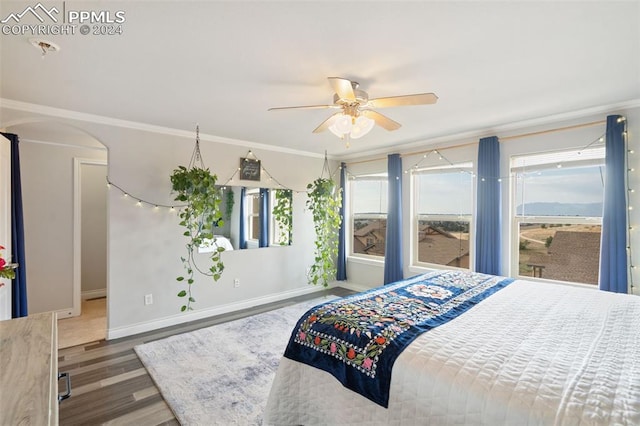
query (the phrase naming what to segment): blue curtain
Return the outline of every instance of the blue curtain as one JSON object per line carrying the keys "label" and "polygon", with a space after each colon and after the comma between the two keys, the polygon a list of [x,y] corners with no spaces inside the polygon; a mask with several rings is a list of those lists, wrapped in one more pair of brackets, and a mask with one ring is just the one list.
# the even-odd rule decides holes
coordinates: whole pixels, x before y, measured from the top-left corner
{"label": "blue curtain", "polygon": [[259,247],[269,247],[269,204],[269,188],[260,188],[260,199],[259,218],[260,224],[259,243]]}
{"label": "blue curtain", "polygon": [[18,263],[19,267],[15,271],[15,276],[12,282],[12,318],[26,317],[28,313],[27,302],[26,269],[25,257],[24,234],[23,211],[21,185],[21,179],[19,153],[19,139],[16,134],[2,133],[11,143],[11,219],[12,239],[11,244],[12,258],[8,262]]}
{"label": "blue curtain", "polygon": [[388,156],[388,204],[385,255],[384,274],[384,284],[391,283],[403,279],[402,223],[402,160],[399,154],[392,154]]}
{"label": "blue curtain", "polygon": [[627,151],[623,134],[625,127],[625,121],[618,122],[620,115],[612,115],[607,117],[606,138],[604,201],[602,224],[600,263],[599,289],[619,293],[628,293],[627,243],[627,198],[625,183],[625,175],[627,171],[626,158]]}
{"label": "blue curtain", "polygon": [[239,249],[247,249],[246,226],[246,200],[245,202],[246,194],[246,188],[242,187],[240,192],[239,217],[240,215],[239,228]]}
{"label": "blue curtain", "polygon": [[347,281],[346,264],[346,242],[345,233],[346,219],[345,215],[346,211],[345,207],[346,199],[346,164],[342,161],[340,171],[340,186],[342,199],[341,200],[340,214],[341,218],[341,223],[339,233],[337,267],[336,280],[341,281]]}
{"label": "blue curtain", "polygon": [[480,139],[478,152],[477,177],[477,201],[476,224],[476,255],[475,270],[482,273],[500,275],[501,271],[501,184],[499,180],[500,174],[500,154],[498,138],[494,136]]}

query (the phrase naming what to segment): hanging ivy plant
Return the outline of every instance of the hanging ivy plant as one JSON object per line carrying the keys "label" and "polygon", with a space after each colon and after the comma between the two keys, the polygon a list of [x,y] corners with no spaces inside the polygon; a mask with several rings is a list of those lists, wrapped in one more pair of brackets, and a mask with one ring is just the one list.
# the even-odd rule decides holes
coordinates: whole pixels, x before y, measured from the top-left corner
{"label": "hanging ivy plant", "polygon": [[306,206],[313,213],[314,226],[316,234],[314,263],[311,267],[308,278],[310,283],[315,285],[320,284],[326,287],[335,279],[337,267],[335,262],[338,252],[339,230],[341,224],[340,207],[342,194],[332,179],[320,177],[312,183],[307,185],[308,195]]}
{"label": "hanging ivy plant", "polygon": [[225,216],[226,220],[230,221],[233,209],[234,203],[234,193],[232,188],[227,188],[226,192],[225,193],[225,203],[226,201],[225,210]]}
{"label": "hanging ivy plant", "polygon": [[281,245],[288,245],[292,244],[292,190],[284,189],[275,189],[275,204],[272,210],[272,215],[280,230],[279,238],[277,242]]}
{"label": "hanging ivy plant", "polygon": [[181,257],[186,274],[177,277],[177,281],[187,284],[187,289],[179,292],[177,296],[187,299],[180,311],[192,310],[191,303],[195,302],[192,292],[192,286],[194,282],[194,270],[211,277],[216,281],[220,278],[224,267],[220,254],[225,248],[219,248],[210,254],[211,266],[205,271],[199,269],[195,262],[193,254],[203,243],[214,240],[213,228],[215,223],[222,227],[222,214],[220,208],[222,197],[221,191],[216,185],[217,176],[210,173],[208,169],[193,167],[188,169],[180,165],[171,176],[172,190],[177,193],[175,200],[186,204],[179,214],[181,220],[180,225],[187,229],[182,234],[189,239],[186,245],[187,257]]}

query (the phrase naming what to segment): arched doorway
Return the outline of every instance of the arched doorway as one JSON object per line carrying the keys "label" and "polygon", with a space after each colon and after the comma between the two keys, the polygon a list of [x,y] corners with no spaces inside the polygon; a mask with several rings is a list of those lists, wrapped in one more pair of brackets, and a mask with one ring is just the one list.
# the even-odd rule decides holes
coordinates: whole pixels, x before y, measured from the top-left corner
{"label": "arched doorway", "polygon": [[[106,181],[108,158],[107,148],[97,139],[84,130],[66,123],[44,120],[4,124],[7,132],[19,134],[25,231],[27,290],[29,313],[52,311],[58,312],[59,325],[65,320],[65,326],[59,326],[59,346],[64,347],[104,338],[106,334],[107,256],[107,212]],[[101,320],[83,317],[82,307],[86,299],[103,298]],[[66,325],[73,323],[74,329],[69,333],[70,339],[65,338]],[[100,284],[91,286],[85,281],[94,280],[101,273]],[[95,258],[91,267],[87,267],[86,256]],[[100,215],[96,214],[96,208],[102,208]]]}

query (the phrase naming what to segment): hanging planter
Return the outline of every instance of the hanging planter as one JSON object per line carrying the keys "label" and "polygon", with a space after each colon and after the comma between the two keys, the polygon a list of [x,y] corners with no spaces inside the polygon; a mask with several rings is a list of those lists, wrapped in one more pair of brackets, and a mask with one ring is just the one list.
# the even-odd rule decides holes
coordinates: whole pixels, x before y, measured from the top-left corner
{"label": "hanging planter", "polygon": [[[195,302],[192,292],[192,286],[194,282],[194,270],[211,277],[216,281],[221,277],[224,267],[221,257],[221,253],[225,249],[220,247],[213,251],[210,256],[211,265],[204,270],[199,268],[194,258],[194,252],[203,244],[214,240],[213,230],[215,225],[222,226],[222,213],[220,207],[222,200],[221,190],[216,185],[217,177],[204,167],[199,148],[199,129],[197,129],[198,134],[194,151],[189,167],[180,166],[174,170],[171,176],[172,189],[177,195],[174,200],[187,204],[180,211],[180,225],[185,228],[183,235],[188,238],[185,248],[187,252],[186,257],[181,257],[186,274],[177,277],[177,282],[186,283],[187,287],[178,293],[178,297],[185,298],[186,302],[181,307],[181,311],[191,310],[191,303]],[[198,160],[200,164],[200,168],[195,165]]]}
{"label": "hanging planter", "polygon": [[[312,213],[316,235],[314,257],[314,263],[311,267],[308,276],[309,283],[314,285],[321,284],[325,287],[329,286],[329,282],[335,280],[337,268],[336,259],[338,253],[339,233],[341,222],[340,208],[342,193],[331,178],[325,178],[321,177],[307,185],[308,195],[306,206]],[[328,172],[328,162],[325,154],[325,168]]]}

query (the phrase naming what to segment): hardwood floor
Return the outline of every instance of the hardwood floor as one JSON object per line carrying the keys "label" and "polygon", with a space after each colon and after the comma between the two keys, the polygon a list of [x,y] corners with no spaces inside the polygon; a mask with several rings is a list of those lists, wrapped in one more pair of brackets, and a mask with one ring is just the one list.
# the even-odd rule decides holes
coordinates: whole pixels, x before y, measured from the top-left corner
{"label": "hardwood floor", "polygon": [[[59,371],[70,373],[72,388],[71,397],[60,404],[59,411],[60,425],[134,425],[138,426],[157,425],[179,425],[177,421],[141,362],[133,350],[134,346],[174,335],[276,309],[327,294],[344,296],[354,292],[343,288],[334,288],[318,292],[244,310],[120,339],[95,342],[59,350]],[[64,392],[64,383],[60,380],[60,392]]]}
{"label": "hardwood floor", "polygon": [[107,323],[106,318],[106,297],[81,301],[81,315],[76,317],[58,319],[58,348],[66,348],[105,339]]}

